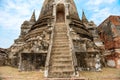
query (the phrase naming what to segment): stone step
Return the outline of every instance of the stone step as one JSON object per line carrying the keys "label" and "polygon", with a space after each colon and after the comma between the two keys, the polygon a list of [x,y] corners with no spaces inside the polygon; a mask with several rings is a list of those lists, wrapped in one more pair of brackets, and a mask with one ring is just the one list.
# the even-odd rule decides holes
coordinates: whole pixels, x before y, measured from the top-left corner
{"label": "stone step", "polygon": [[55,26],[57,27],[55,28],[60,28],[65,27],[67,26],[63,24],[59,24]]}
{"label": "stone step", "polygon": [[[73,66],[72,61],[54,61],[50,64],[53,68],[53,66],[72,66],[72,64]],[[59,63],[58,64],[58,62],[59,62]]]}
{"label": "stone step", "polygon": [[55,42],[54,41],[53,46],[58,46],[65,45],[69,45],[68,41],[67,43],[65,42]]}
{"label": "stone step", "polygon": [[65,30],[55,30],[54,33],[67,33],[67,31]]}
{"label": "stone step", "polygon": [[63,59],[59,58],[61,59],[52,59],[52,61],[72,61],[72,58],[67,59]]}
{"label": "stone step", "polygon": [[59,38],[64,38],[68,39],[68,36],[66,35],[54,35],[54,39]]}
{"label": "stone step", "polygon": [[49,68],[52,70],[65,70],[65,71],[69,70],[73,70],[73,69],[72,65],[68,65],[60,66],[62,65],[56,66],[58,65],[54,65]]}
{"label": "stone step", "polygon": [[61,41],[63,40],[57,40],[53,42],[56,43],[61,43],[62,46],[64,43],[70,44],[69,43],[68,41],[63,41],[65,40]]}
{"label": "stone step", "polygon": [[67,31],[67,28],[65,27],[55,27],[54,30],[63,30]]}
{"label": "stone step", "polygon": [[58,54],[57,52],[57,54],[53,52],[53,54],[51,55],[56,56],[70,56],[70,54],[68,53],[62,53]]}
{"label": "stone step", "polygon": [[[58,55],[63,54],[69,54],[71,52],[67,50],[69,48],[65,48],[67,49],[60,47],[62,48],[56,48],[52,50],[52,53],[55,54],[60,54]],[[67,52],[64,52],[65,51]]]}
{"label": "stone step", "polygon": [[62,70],[66,71],[73,70],[72,67],[73,66],[52,66],[51,69],[52,71],[56,70],[56,71],[61,70],[64,71]]}
{"label": "stone step", "polygon": [[59,41],[65,43],[63,42],[68,42],[70,41],[66,38],[57,37],[55,38],[54,38],[53,42]]}
{"label": "stone step", "polygon": [[[48,77],[51,78],[54,78],[52,77],[56,78],[68,78],[72,77],[73,73],[73,71],[71,72],[50,72]],[[67,79],[65,79],[65,80],[69,80]],[[52,80],[54,79],[50,79]],[[57,79],[59,80],[61,80],[59,79]],[[64,79],[62,79],[61,79],[62,80]]]}
{"label": "stone step", "polygon": [[67,42],[54,42],[53,44],[54,46],[59,45],[70,44]]}
{"label": "stone step", "polygon": [[71,67],[73,66],[68,66],[70,67],[66,66],[66,67],[64,66],[62,67],[53,67],[49,69],[53,72],[71,72],[75,70]]}
{"label": "stone step", "polygon": [[58,36],[63,37],[65,37],[63,36],[67,37],[67,34],[56,34],[53,36],[58,37],[56,36],[60,37]]}
{"label": "stone step", "polygon": [[59,24],[54,27],[58,28],[62,28],[67,26],[63,24]]}
{"label": "stone step", "polygon": [[52,50],[57,50],[55,49],[60,50],[58,49],[63,50],[69,50],[70,49],[69,46],[63,46],[65,47],[59,46],[57,47],[53,47],[54,49]]}
{"label": "stone step", "polygon": [[51,53],[54,53],[58,54],[65,53],[69,53],[71,51],[66,50],[68,51],[55,51]]}
{"label": "stone step", "polygon": [[66,35],[58,34],[53,36],[55,37],[53,38],[59,37],[63,38],[63,37],[68,39],[68,36]]}
{"label": "stone step", "polygon": [[60,25],[56,25],[55,28],[64,28],[65,27],[66,29],[66,25],[62,24],[58,24]]}
{"label": "stone step", "polygon": [[59,53],[63,53],[63,51],[68,51],[65,49],[52,49],[52,53],[56,53],[58,50]]}
{"label": "stone step", "polygon": [[53,52],[55,54],[52,54],[53,58],[54,56],[57,57],[55,56],[62,57],[70,57],[71,55],[70,54],[66,54],[60,55],[58,53],[58,55]]}
{"label": "stone step", "polygon": [[55,29],[59,29],[62,28],[60,29],[65,28],[67,27],[63,25],[62,25],[55,26]]}
{"label": "stone step", "polygon": [[57,46],[52,48],[57,49],[59,48],[62,49],[70,49],[69,46]]}
{"label": "stone step", "polygon": [[67,30],[66,26],[62,26],[58,27],[56,25],[55,29],[63,29]]}
{"label": "stone step", "polygon": [[64,70],[59,69],[55,70],[57,69],[51,69],[51,71],[49,72],[56,73],[65,73],[69,72],[69,73],[74,71],[72,68],[70,69],[62,69]]}
{"label": "stone step", "polygon": [[56,33],[62,33],[63,35],[63,33],[67,34],[67,30],[63,29],[57,29],[53,32]]}
{"label": "stone step", "polygon": [[56,28],[66,27],[66,25],[62,24],[58,24],[57,23]]}
{"label": "stone step", "polygon": [[54,42],[68,42],[68,40],[66,39],[59,39],[61,38],[54,40]]}
{"label": "stone step", "polygon": [[65,30],[56,30],[54,31],[57,35],[58,34],[66,35],[67,33],[67,31]]}
{"label": "stone step", "polygon": [[56,48],[51,51],[54,53],[57,51],[66,51],[70,49],[68,48]]}
{"label": "stone step", "polygon": [[62,25],[58,26],[60,27],[56,26],[55,29],[64,29],[62,28],[67,29],[66,26]]}
{"label": "stone step", "polygon": [[61,43],[61,45],[66,43],[69,44],[69,42],[67,41],[53,41],[53,43]]}
{"label": "stone step", "polygon": [[60,41],[61,43],[61,41],[65,42],[69,42],[69,40],[67,38],[63,37],[54,37],[53,43],[55,41]]}
{"label": "stone step", "polygon": [[58,65],[66,66],[71,65],[72,67],[72,61],[53,61],[51,64],[51,66]]}
{"label": "stone step", "polygon": [[61,22],[63,23],[56,23],[56,25],[61,24],[61,25],[64,24],[65,26],[65,23]]}
{"label": "stone step", "polygon": [[67,26],[63,24],[59,24],[55,26],[57,27],[55,28],[60,28],[65,27]]}
{"label": "stone step", "polygon": [[56,40],[60,39],[60,40],[64,39],[69,40],[67,36],[54,36],[53,40],[54,38],[54,40],[58,39]]}
{"label": "stone step", "polygon": [[53,46],[56,45],[65,45],[70,43],[68,42],[61,42],[63,41],[59,42],[54,42],[53,40]]}
{"label": "stone step", "polygon": [[67,64],[68,65],[54,65],[50,68],[57,69],[63,69],[67,68],[68,69],[72,69],[72,66]]}
{"label": "stone step", "polygon": [[68,42],[69,40],[67,38],[63,37],[55,37],[53,41],[56,41],[57,40],[65,42],[65,41]]}
{"label": "stone step", "polygon": [[61,35],[54,35],[54,39],[59,38],[64,38],[68,39],[68,36],[66,34],[65,36]]}
{"label": "stone step", "polygon": [[70,51],[54,51],[53,50],[52,55],[69,55]]}
{"label": "stone step", "polygon": [[53,46],[53,48],[69,48],[68,44],[67,46]]}
{"label": "stone step", "polygon": [[69,44],[57,42],[53,43],[54,45],[51,47],[62,47],[70,45]]}
{"label": "stone step", "polygon": [[60,60],[58,59],[64,59],[62,60],[67,59],[71,59],[71,56],[51,56],[52,58],[56,59]]}
{"label": "stone step", "polygon": [[62,46],[63,44],[63,46],[70,43],[66,42],[61,42],[63,41],[59,42],[57,42],[57,41],[53,43],[53,46]]}
{"label": "stone step", "polygon": [[53,45],[53,47],[65,47],[70,45],[68,44],[64,44],[60,45]]}
{"label": "stone step", "polygon": [[57,30],[66,30],[67,32],[67,28],[65,27],[58,27],[54,29]]}
{"label": "stone step", "polygon": [[56,30],[55,35],[67,35],[67,32],[63,31],[57,31]]}
{"label": "stone step", "polygon": [[56,37],[56,39],[55,37],[53,41],[57,41],[57,40],[61,42],[61,41],[66,42],[70,41],[66,38],[62,37]]}

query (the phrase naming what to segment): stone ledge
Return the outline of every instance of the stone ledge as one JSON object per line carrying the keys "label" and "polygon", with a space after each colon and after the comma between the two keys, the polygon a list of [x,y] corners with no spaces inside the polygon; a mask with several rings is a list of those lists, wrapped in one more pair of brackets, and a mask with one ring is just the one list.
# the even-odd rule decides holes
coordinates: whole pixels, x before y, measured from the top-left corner
{"label": "stone ledge", "polygon": [[44,80],[89,80],[87,78],[81,77],[79,78],[44,78]]}

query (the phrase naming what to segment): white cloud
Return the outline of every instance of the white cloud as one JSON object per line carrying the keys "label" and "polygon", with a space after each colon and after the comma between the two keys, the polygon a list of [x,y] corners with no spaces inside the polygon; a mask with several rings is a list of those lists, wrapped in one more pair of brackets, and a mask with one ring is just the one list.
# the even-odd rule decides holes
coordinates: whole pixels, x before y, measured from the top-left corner
{"label": "white cloud", "polygon": [[85,6],[88,12],[92,13],[90,14],[89,15],[89,19],[92,20],[98,25],[108,17],[111,15],[119,15],[120,14],[119,10],[120,12],[120,5],[117,4],[117,0],[108,0],[110,1],[106,0],[88,0],[88,1],[86,4],[85,2]]}
{"label": "white cloud", "polygon": [[[24,20],[29,20],[31,16],[34,9],[36,10],[36,14],[38,18],[42,5],[42,4],[44,0],[0,0],[0,30],[5,30],[4,31],[3,33],[0,31],[0,34],[4,34],[9,31],[13,31],[15,33],[6,33],[6,35],[9,35],[9,39],[8,36],[6,37],[3,36],[5,35],[0,35],[0,47],[4,47],[9,46],[12,44],[14,39],[16,39],[19,35],[20,31],[20,27]],[[78,9],[79,14],[81,14],[82,9],[84,9],[87,17],[88,17],[88,20],[92,20],[98,25],[105,19],[110,15],[117,14],[115,15],[120,15],[120,4],[119,6],[115,4],[113,4],[113,3],[118,0],[108,0],[110,1],[106,0],[74,0],[76,3],[76,5]],[[14,36],[10,37],[12,36],[10,35],[16,35]],[[3,41],[5,42],[2,42]],[[3,43],[5,44],[2,44]]]}
{"label": "white cloud", "polygon": [[87,6],[88,5],[95,5],[106,4],[110,4],[116,1],[117,0],[88,0]]}
{"label": "white cloud", "polygon": [[95,13],[91,16],[91,20],[95,21],[97,23],[95,24],[100,24],[101,22],[99,21],[103,21],[106,17],[107,19],[108,15],[112,14],[111,13],[109,9],[110,8],[105,8],[103,9],[99,9],[93,12]]}
{"label": "white cloud", "polygon": [[14,43],[13,42],[13,41],[8,40],[10,39],[4,38],[0,38],[1,43],[0,41],[0,47],[5,48],[11,47],[9,46]]}
{"label": "white cloud", "polygon": [[39,12],[41,8],[43,1],[44,0],[1,0],[0,3],[0,34],[3,34],[1,35],[0,36],[0,47],[7,48],[11,45],[12,45],[12,44],[15,38],[16,39],[19,35],[20,31],[20,27],[23,22],[23,21],[28,20],[29,20],[31,16],[33,11],[34,11],[35,8],[36,12],[36,16],[38,17],[40,12]]}
{"label": "white cloud", "polygon": [[94,10],[94,14],[92,14],[90,19],[94,21],[96,21],[94,22],[98,25],[108,17],[111,15],[119,15],[120,13],[118,9],[114,8],[111,10],[110,8],[106,7],[106,8]]}
{"label": "white cloud", "polygon": [[34,9],[36,9],[37,15],[38,17],[40,9],[40,8],[43,1],[44,0],[34,0],[36,1],[30,0],[25,0],[27,1],[20,0],[14,1],[16,0],[10,1],[12,0],[6,0],[4,5],[5,6],[1,7],[0,12],[0,25],[1,23],[0,27],[1,26],[6,29],[16,29],[20,28],[21,25],[23,21],[27,19],[28,20],[29,20],[31,16]]}

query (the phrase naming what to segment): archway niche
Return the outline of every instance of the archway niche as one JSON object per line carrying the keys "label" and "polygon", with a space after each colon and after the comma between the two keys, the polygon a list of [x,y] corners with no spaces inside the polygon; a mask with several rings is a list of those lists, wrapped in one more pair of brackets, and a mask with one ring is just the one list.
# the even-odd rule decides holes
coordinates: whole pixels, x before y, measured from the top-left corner
{"label": "archway niche", "polygon": [[58,4],[56,10],[57,8],[56,13],[56,22],[65,22],[65,8],[64,4]]}

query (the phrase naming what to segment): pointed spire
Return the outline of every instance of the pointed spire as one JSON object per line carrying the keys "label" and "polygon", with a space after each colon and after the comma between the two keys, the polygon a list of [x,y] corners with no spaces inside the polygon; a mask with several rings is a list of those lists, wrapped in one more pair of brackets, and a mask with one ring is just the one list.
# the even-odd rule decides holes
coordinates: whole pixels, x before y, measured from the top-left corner
{"label": "pointed spire", "polygon": [[30,22],[36,22],[35,11],[35,9],[31,17]]}
{"label": "pointed spire", "polygon": [[86,23],[88,23],[88,21],[85,15],[84,10],[82,10],[82,21]]}

